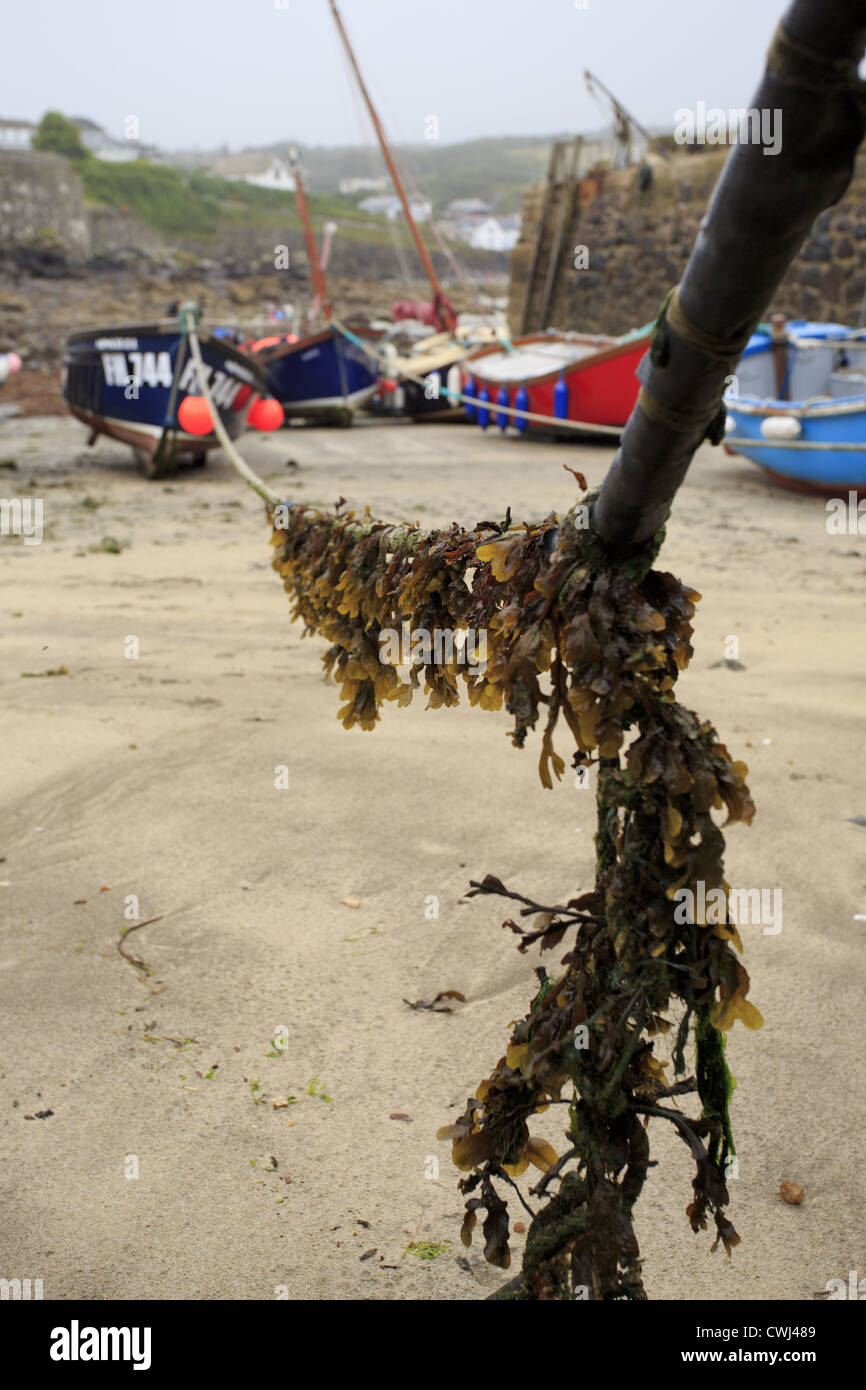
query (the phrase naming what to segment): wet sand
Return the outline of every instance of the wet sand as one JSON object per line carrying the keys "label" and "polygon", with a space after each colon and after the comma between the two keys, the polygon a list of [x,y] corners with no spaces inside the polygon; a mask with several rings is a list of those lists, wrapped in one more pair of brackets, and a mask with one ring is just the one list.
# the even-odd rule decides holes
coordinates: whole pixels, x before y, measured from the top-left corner
{"label": "wet sand", "polygon": [[[491,871],[522,891],[552,902],[592,883],[594,799],[566,778],[551,793],[537,781],[537,737],[520,753],[506,740],[507,717],[470,710],[388,709],[374,734],[342,730],[337,689],[321,680],[322,643],[290,624],[260,505],[219,459],[167,483],[146,483],[120,444],[84,450],[85,430],[71,419],[0,421],[0,495],[44,498],[43,543],[0,539],[3,760],[0,839],[3,1275],[43,1279],[46,1299],[166,1298],[481,1299],[504,1278],[458,1240],[462,1203],[447,1146],[434,1140],[493,1066],[533,993],[535,956],[520,957],[496,902],[460,902],[469,881]],[[650,1124],[654,1168],[639,1204],[637,1229],[651,1298],[806,1299],[865,1263],[862,1239],[866,920],[866,830],[846,818],[866,815],[863,614],[866,537],[827,535],[823,502],[778,491],[750,464],[704,446],[681,493],[660,562],[700,591],[693,664],[679,691],[749,766],[758,813],[752,828],[733,827],[725,860],[732,885],[783,889],[783,930],[741,929],[763,1032],[729,1035],[739,1167],[729,1212],[744,1241],[730,1260],[687,1226],[692,1176],[686,1147],[657,1120]],[[613,449],[483,437],[471,428],[393,424],[337,431],[297,429],[243,443],[251,464],[288,494],[327,506],[341,495],[380,516],[432,525],[505,514],[536,518],[576,500],[565,462],[600,482]],[[144,981],[116,949],[130,894],[151,924],[130,935],[125,948],[154,968]],[[450,1015],[406,1007],[447,988],[467,996]],[[781,1179],[804,1185],[804,1204],[787,1207],[777,1194]],[[545,1136],[561,1147],[562,1117],[545,1115]],[[737,637],[743,671],[724,664],[729,637]],[[275,768],[286,765],[289,789],[275,788]],[[439,919],[424,916],[430,895],[439,898]],[[121,553],[95,549],[111,536]]]}

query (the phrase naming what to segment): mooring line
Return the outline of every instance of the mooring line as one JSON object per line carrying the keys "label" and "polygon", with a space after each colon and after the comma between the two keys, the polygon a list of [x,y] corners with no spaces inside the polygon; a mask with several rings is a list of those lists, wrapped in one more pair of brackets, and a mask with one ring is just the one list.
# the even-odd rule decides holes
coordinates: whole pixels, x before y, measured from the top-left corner
{"label": "mooring line", "polygon": [[[229,462],[244,482],[272,509],[285,500],[274,493],[242,457],[229,436],[215,404],[208,384],[206,370],[196,329],[195,310],[192,305],[183,305],[179,313],[181,329],[188,343],[200,391],[210,410],[214,431]],[[454,392],[445,387],[445,393],[449,400],[457,400],[490,410],[492,414],[500,413],[557,428],[562,427],[610,436],[620,436],[622,427],[598,425],[556,418],[480,401],[461,392]],[[381,355],[343,325],[336,319],[332,319],[333,326],[345,337],[384,365]],[[408,375],[403,378],[423,387],[427,385],[424,379]]]}

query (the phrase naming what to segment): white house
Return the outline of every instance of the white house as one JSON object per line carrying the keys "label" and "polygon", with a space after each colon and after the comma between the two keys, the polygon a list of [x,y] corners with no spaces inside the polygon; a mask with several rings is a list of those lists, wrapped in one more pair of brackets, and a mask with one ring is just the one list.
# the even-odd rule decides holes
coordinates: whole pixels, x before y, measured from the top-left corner
{"label": "white house", "polygon": [[117,140],[108,134],[104,128],[87,118],[73,118],[72,122],[77,127],[81,143],[96,157],[107,162],[117,163],[134,161],[144,155],[146,149],[136,140]]}
{"label": "white house", "polygon": [[349,196],[358,193],[380,193],[388,187],[388,178],[384,177],[347,177],[339,180],[339,194]]}
{"label": "white house", "polygon": [[10,119],[0,119],[0,150],[27,150],[31,148],[33,136],[37,127],[29,121]]}
{"label": "white house", "polygon": [[519,219],[510,216],[501,218],[489,217],[478,222],[474,222],[462,228],[462,239],[474,248],[498,252],[507,252],[513,250],[518,241],[520,230]]}
{"label": "white house", "polygon": [[[403,217],[402,203],[396,195],[370,197],[362,200],[358,205],[359,209],[374,215],[383,215],[390,221],[396,221]],[[417,222],[425,222],[429,220],[432,214],[432,204],[429,199],[419,196],[411,195],[408,200],[413,219]]]}
{"label": "white house", "polygon": [[217,160],[209,171],[213,176],[228,180],[242,181],[251,185],[283,192],[295,192],[295,178],[287,160],[269,154],[251,153],[227,155]]}

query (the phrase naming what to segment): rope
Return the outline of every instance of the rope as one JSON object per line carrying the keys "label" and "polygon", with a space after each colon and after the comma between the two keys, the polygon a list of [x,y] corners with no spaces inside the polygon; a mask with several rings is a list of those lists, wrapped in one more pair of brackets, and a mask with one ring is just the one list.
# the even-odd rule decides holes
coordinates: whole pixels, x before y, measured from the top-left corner
{"label": "rope", "polygon": [[[451,390],[445,386],[444,393],[450,401],[471,404],[477,408],[488,409],[493,413],[506,415],[513,418],[544,424],[558,429],[563,428],[606,436],[620,437],[625,426],[611,426],[559,418],[534,412],[520,410],[514,407],[485,402],[461,392]],[[333,326],[357,346],[384,366],[385,362],[384,355],[360,339],[335,318],[332,322]],[[423,387],[427,384],[425,379],[402,371],[401,378]]]}
{"label": "rope", "polygon": [[845,91],[852,91],[862,99],[866,86],[859,78],[857,61],[847,57],[832,58],[791,37],[780,22],[775,32],[767,57],[767,67],[781,80],[809,91],[820,93],[840,94]]}
{"label": "rope", "polygon": [[684,314],[679,297],[679,286],[675,286],[665,297],[655,321],[652,341],[651,360],[657,366],[667,366],[670,354],[667,332],[672,331],[687,347],[715,362],[724,363],[741,357],[752,335],[751,329],[730,339],[721,338],[706,331],[695,324]]}
{"label": "rope", "polygon": [[[199,389],[210,409],[216,435],[230,464],[246,484],[259,495],[270,509],[281,502],[280,496],[272,491],[239,454],[228,434],[210,393],[192,308],[183,305],[179,314],[181,330],[188,342],[191,356],[194,362]],[[476,397],[449,390],[446,386],[445,393],[449,400],[467,403],[512,417],[540,423],[557,428],[563,427],[608,436],[621,436],[622,428],[561,419],[491,403],[487,405]],[[333,326],[350,341],[379,363],[383,361],[383,356],[334,318]],[[427,384],[423,378],[404,373],[404,379],[423,387]]]}
{"label": "rope", "polygon": [[717,407],[700,411],[682,411],[666,406],[649,393],[643,386],[638,393],[638,404],[643,413],[654,422],[678,433],[686,434],[710,422],[716,412]]}
{"label": "rope", "polygon": [[703,437],[716,444],[723,442],[726,413],[726,407],[720,403],[711,408],[698,411],[681,411],[665,405],[652,395],[645,387],[641,387],[638,396],[638,405],[643,413],[653,422],[679,434],[688,435],[698,429],[705,429]]}
{"label": "rope", "polygon": [[738,446],[744,448],[766,448],[786,450],[838,451],[843,452],[866,452],[866,444],[816,441],[752,439],[748,437],[726,436],[723,441],[729,447]]}
{"label": "rope", "polygon": [[721,338],[707,332],[688,319],[682,308],[679,297],[679,287],[676,286],[667,304],[666,315],[666,322],[679,339],[695,351],[716,361],[725,362],[732,358],[739,359],[746,347],[752,334],[751,328],[731,339]]}
{"label": "rope", "polygon": [[265,502],[270,507],[277,505],[281,500],[240,456],[228,434],[209,390],[206,373],[195,325],[195,312],[191,306],[183,305],[179,314],[181,329],[188,341],[191,355],[194,363],[200,392],[208,403],[214,426],[214,431],[231,465],[239,475]]}

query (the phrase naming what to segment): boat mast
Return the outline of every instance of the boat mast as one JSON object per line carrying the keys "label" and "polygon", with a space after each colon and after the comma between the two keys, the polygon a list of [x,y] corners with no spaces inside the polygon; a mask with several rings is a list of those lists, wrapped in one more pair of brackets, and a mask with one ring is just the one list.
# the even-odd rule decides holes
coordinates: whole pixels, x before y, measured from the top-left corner
{"label": "boat mast", "polygon": [[330,7],[342,42],[358,83],[361,94],[365,102],[379,142],[381,150],[403,209],[404,216],[413,238],[419,257],[449,330],[453,332],[456,327],[456,316],[445,296],[435,271],[428,251],[412,214],[408,198],[394,161],[384,130],[365,83],[335,1],[330,0]]}
{"label": "boat mast", "polygon": [[290,163],[295,182],[295,195],[297,208],[303,224],[307,254],[315,296],[321,307],[322,314],[326,322],[331,322],[332,310],[327,294],[327,288],[324,274],[319,258],[319,253],[311,220],[302,178],[298,151],[293,149],[290,153]]}

